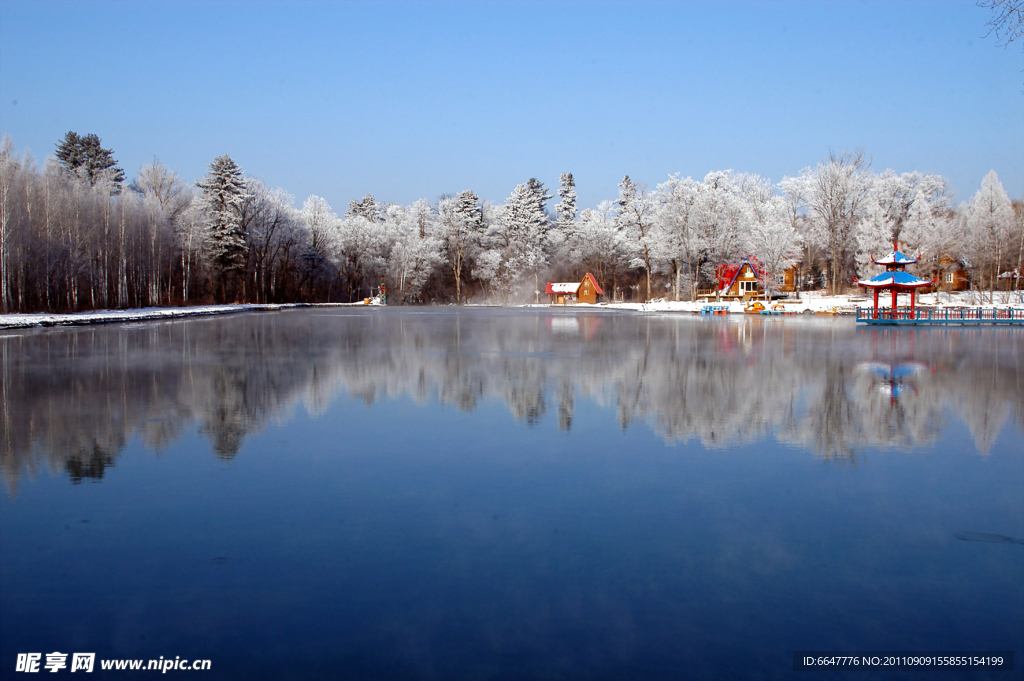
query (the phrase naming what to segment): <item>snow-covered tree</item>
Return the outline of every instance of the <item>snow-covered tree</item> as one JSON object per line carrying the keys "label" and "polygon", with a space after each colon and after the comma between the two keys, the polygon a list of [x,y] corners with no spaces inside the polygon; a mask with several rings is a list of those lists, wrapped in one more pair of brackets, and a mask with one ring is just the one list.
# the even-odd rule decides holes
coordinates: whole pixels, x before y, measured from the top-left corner
{"label": "snow-covered tree", "polygon": [[394,205],[387,206],[385,220],[386,238],[390,245],[388,256],[388,273],[398,300],[405,302],[417,300],[433,273],[443,264],[442,245],[440,240],[434,236],[436,221],[426,200],[420,199],[408,208]]}
{"label": "snow-covered tree", "polygon": [[756,217],[751,224],[747,238],[748,251],[760,264],[759,276],[763,287],[770,297],[774,293],[777,277],[796,263],[800,253],[800,237],[790,221],[784,198],[772,195],[751,213]]}
{"label": "snow-covered tree", "polygon": [[972,262],[979,268],[981,276],[988,276],[990,289],[990,302],[992,302],[997,277],[1009,244],[1014,221],[1014,212],[1011,202],[993,169],[983,179],[981,187],[972,200],[967,216],[968,237],[972,253]]}
{"label": "snow-covered tree", "polygon": [[822,161],[813,169],[808,168],[803,171],[806,189],[804,199],[817,229],[821,232],[827,247],[831,272],[831,286],[833,294],[838,292],[841,283],[845,281],[849,258],[854,252],[856,229],[864,214],[870,189],[867,174],[869,163],[862,152],[839,154],[831,153],[827,161]]}
{"label": "snow-covered tree", "polygon": [[311,241],[310,245],[313,251],[326,259],[338,237],[338,223],[339,219],[325,199],[316,195],[310,195],[303,204],[300,215],[309,231]]}
{"label": "snow-covered tree", "polygon": [[362,199],[350,201],[348,210],[345,215],[346,218],[361,217],[371,222],[379,222],[383,220],[383,207],[377,202],[372,194],[366,194]]}
{"label": "snow-covered tree", "polygon": [[440,201],[438,211],[440,218],[440,237],[455,279],[456,295],[456,302],[464,302],[461,284],[463,268],[469,253],[479,242],[483,232],[482,210],[477,195],[471,190],[466,190],[453,197],[446,197]]}
{"label": "snow-covered tree", "polygon": [[558,227],[564,231],[570,229],[577,216],[577,196],[575,188],[575,182],[572,173],[562,173],[560,176],[560,186],[558,193],[560,200],[555,206],[555,210],[558,217],[557,221]]}
{"label": "snow-covered tree", "polygon": [[619,285],[619,274],[628,267],[637,252],[635,241],[629,240],[617,224],[615,218],[615,204],[610,201],[603,201],[594,209],[582,209],[568,251],[573,261],[580,263],[583,270],[594,273],[603,286],[608,288],[613,299],[618,295]]}
{"label": "snow-covered tree", "polygon": [[545,203],[552,197],[535,177],[525,183],[517,185],[505,204],[502,216],[501,233],[505,254],[504,261],[506,271],[510,279],[515,280],[526,275],[533,275],[535,291],[539,291],[539,273],[548,263],[549,233],[549,220],[545,210]]}
{"label": "snow-covered tree", "polygon": [[245,272],[247,249],[246,237],[241,220],[240,211],[247,192],[243,171],[227,154],[213,160],[205,178],[195,183],[202,191],[202,204],[207,218],[207,240],[209,256],[219,277],[219,288],[223,299],[228,299],[231,279]]}
{"label": "snow-covered tree", "polygon": [[689,298],[695,300],[700,257],[703,247],[694,217],[694,210],[698,197],[697,183],[690,178],[682,178],[677,174],[670,176],[668,180],[657,187],[658,209],[657,220],[666,236],[667,256],[674,272],[674,298],[680,300],[680,290],[684,274],[686,278]]}
{"label": "snow-covered tree", "polygon": [[[180,260],[182,272],[182,287],[183,301],[187,304],[190,300],[194,270],[202,265],[205,243],[205,217],[202,198],[195,195],[190,202],[179,215],[174,225],[174,233],[180,253]],[[127,292],[124,300],[127,301]]]}
{"label": "snow-covered tree", "polygon": [[692,211],[703,252],[701,275],[713,282],[717,297],[721,289],[722,283],[719,278],[721,272],[720,265],[746,253],[749,248],[741,227],[749,223],[748,208],[741,196],[733,172],[728,170],[710,172],[697,187],[698,195]]}
{"label": "snow-covered tree", "polygon": [[619,185],[619,197],[616,203],[618,208],[617,220],[620,227],[629,237],[635,238],[640,255],[629,266],[634,267],[642,267],[646,274],[646,301],[651,300],[651,275],[652,261],[657,255],[657,238],[655,232],[655,213],[656,205],[652,197],[647,195],[644,189],[626,175]]}
{"label": "snow-covered tree", "polygon": [[111,185],[113,193],[117,193],[125,179],[123,170],[118,166],[111,149],[103,149],[100,138],[94,134],[80,135],[70,130],[56,146],[55,157],[64,169],[86,181],[92,186],[103,180]]}

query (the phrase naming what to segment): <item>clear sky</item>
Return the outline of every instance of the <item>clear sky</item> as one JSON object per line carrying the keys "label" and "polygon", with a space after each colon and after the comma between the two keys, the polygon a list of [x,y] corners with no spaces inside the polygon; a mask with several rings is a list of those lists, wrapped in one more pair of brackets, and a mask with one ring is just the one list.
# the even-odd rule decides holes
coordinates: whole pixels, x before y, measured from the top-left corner
{"label": "clear sky", "polygon": [[517,2],[24,2],[0,0],[0,130],[42,162],[67,131],[98,134],[132,179],[141,165],[156,156],[188,181],[201,177],[212,159],[227,152],[248,172],[303,199],[319,193],[341,214],[350,200],[372,192],[379,200],[405,203],[471,188],[483,198],[501,203],[517,184],[535,176],[554,190],[561,171],[574,173],[582,208],[613,197],[624,173],[652,187],[674,172],[699,178],[717,168],[754,172],[778,181],[836,151],[863,148],[874,158],[873,169],[932,171],[950,177],[959,199],[970,199],[987,171],[995,169],[1011,197],[1024,198],[1024,52],[1019,42],[1002,49],[986,33],[990,12],[969,2]]}

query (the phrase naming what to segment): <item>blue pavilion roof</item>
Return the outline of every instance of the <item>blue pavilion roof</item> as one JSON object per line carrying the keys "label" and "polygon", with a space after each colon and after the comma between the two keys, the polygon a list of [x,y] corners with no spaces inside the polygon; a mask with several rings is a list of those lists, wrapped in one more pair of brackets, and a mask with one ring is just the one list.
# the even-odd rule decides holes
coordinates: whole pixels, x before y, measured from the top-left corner
{"label": "blue pavilion roof", "polygon": [[879,274],[869,279],[858,282],[859,286],[876,288],[893,286],[912,287],[930,286],[932,282],[922,279],[910,273],[903,271],[887,271]]}

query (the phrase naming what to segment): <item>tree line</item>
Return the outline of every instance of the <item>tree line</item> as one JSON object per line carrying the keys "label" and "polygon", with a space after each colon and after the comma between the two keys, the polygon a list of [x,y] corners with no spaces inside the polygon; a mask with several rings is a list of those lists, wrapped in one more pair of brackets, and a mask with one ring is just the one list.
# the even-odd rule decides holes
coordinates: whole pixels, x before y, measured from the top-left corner
{"label": "tree line", "polygon": [[870,260],[889,251],[897,240],[904,251],[922,257],[917,273],[930,279],[955,269],[968,273],[974,289],[1018,288],[1024,251],[1024,213],[1020,202],[1012,202],[992,171],[971,201],[954,207],[947,178],[927,173],[873,172],[863,152],[835,154],[776,184],[755,174],[713,170],[700,180],[674,174],[651,190],[626,175],[615,198],[579,211],[573,174],[562,173],[554,206],[549,188],[534,178],[516,186],[502,205],[483,201],[470,189],[405,206],[378,202],[372,194],[351,201],[342,217],[321,197],[311,195],[299,207],[291,195],[246,175],[229,155],[215,158],[204,177],[191,186],[157,160],[143,166],[131,183],[97,136],[68,132],[41,170],[27,153],[17,155],[9,136],[0,144],[0,302],[5,312],[59,311],[236,302],[355,302],[385,286],[391,303],[533,302],[547,280],[577,280],[592,271],[610,299],[643,301],[659,297],[684,300],[721,288],[719,264],[749,257],[758,263],[763,286],[771,292],[785,270],[797,266],[799,287],[839,292],[878,270]]}

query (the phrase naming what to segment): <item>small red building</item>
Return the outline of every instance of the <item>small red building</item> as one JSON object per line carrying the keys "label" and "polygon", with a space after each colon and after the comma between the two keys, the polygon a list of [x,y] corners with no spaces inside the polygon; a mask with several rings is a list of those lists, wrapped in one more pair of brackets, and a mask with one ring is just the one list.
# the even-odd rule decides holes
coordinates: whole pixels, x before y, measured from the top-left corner
{"label": "small red building", "polygon": [[721,288],[716,291],[715,289],[705,290],[699,293],[698,297],[732,299],[745,299],[761,297],[764,293],[761,283],[762,272],[760,267],[751,258],[743,258],[740,262],[720,264],[716,266],[717,281]]}
{"label": "small red building", "polygon": [[565,304],[578,302],[592,304],[596,304],[598,296],[603,295],[603,291],[592,274],[588,272],[580,282],[548,282],[545,291],[548,295],[550,304]]}

